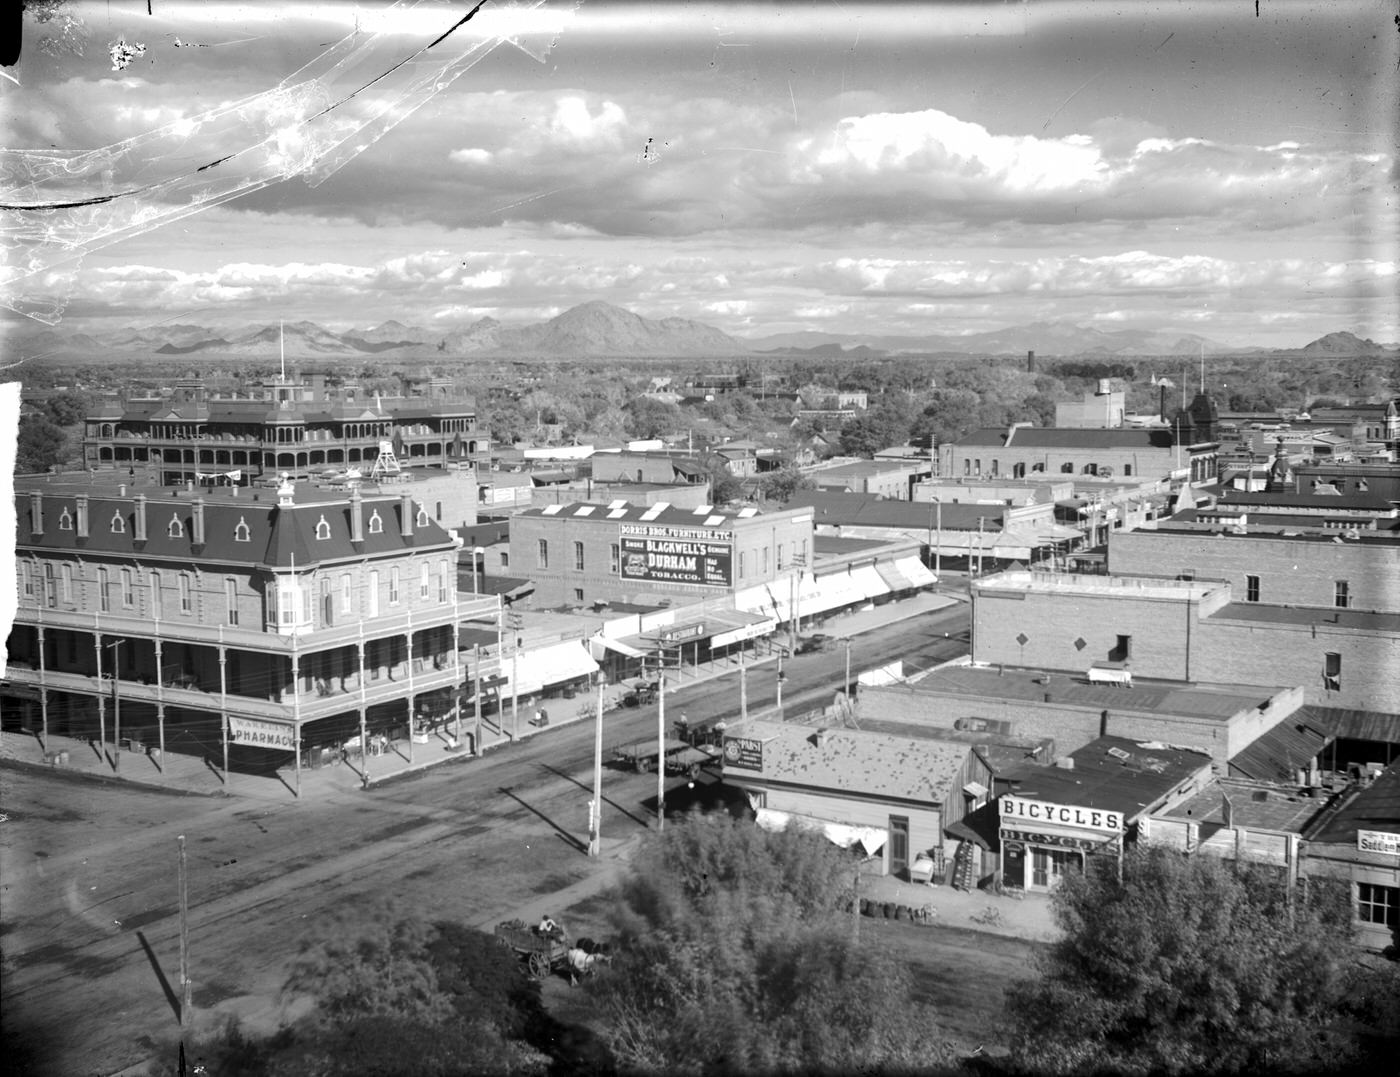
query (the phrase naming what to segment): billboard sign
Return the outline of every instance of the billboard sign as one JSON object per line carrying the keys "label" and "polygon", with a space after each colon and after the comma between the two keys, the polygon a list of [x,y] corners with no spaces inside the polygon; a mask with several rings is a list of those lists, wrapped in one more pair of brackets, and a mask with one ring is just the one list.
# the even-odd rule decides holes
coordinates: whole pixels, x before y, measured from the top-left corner
{"label": "billboard sign", "polygon": [[730,768],[763,771],[763,741],[757,738],[735,737],[725,737],[723,744],[723,766]]}
{"label": "billboard sign", "polygon": [[1124,831],[1124,822],[1122,812],[1065,805],[1008,795],[1000,798],[1000,817],[1002,827],[1028,823],[1051,824],[1075,828],[1118,833]]}
{"label": "billboard sign", "polygon": [[693,584],[727,587],[732,583],[732,542],[728,535],[707,529],[640,524],[622,524],[620,536],[620,577],[624,579],[655,582]]}
{"label": "billboard sign", "polygon": [[289,751],[296,749],[296,740],[293,727],[281,723],[229,716],[228,720],[231,742],[241,745]]}

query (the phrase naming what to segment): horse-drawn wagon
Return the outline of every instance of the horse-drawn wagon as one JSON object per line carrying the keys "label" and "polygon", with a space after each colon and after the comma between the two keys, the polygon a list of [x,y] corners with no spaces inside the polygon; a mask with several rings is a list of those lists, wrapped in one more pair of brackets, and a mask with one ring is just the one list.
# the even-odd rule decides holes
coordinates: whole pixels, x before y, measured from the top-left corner
{"label": "horse-drawn wagon", "polygon": [[566,968],[568,955],[571,945],[567,933],[561,929],[557,933],[543,934],[519,920],[501,922],[496,926],[494,933],[498,941],[512,949],[525,964],[531,977],[535,979],[545,979],[553,970]]}
{"label": "horse-drawn wagon", "polygon": [[660,758],[668,774],[683,774],[692,779],[698,777],[703,766],[715,758],[712,753],[702,748],[695,747],[683,740],[673,738],[666,740],[660,749],[656,740],[638,742],[614,747],[613,757],[642,773],[655,772]]}

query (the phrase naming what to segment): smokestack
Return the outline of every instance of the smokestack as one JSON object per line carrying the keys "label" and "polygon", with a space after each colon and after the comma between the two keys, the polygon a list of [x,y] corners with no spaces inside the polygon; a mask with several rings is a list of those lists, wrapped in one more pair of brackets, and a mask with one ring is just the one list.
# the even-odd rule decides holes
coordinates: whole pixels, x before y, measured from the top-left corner
{"label": "smokestack", "polygon": [[193,501],[192,530],[192,543],[196,546],[202,546],[205,542],[205,517],[204,513],[205,503],[203,497],[196,497]]}
{"label": "smokestack", "polygon": [[1035,373],[1035,354],[1034,350],[1028,350],[1026,364],[1027,373]]}
{"label": "smokestack", "polygon": [[1167,410],[1167,387],[1164,381],[1159,386],[1159,411],[1161,419],[1164,423],[1168,421]]}
{"label": "smokestack", "polygon": [[351,541],[356,544],[364,542],[364,528],[362,508],[362,497],[357,485],[350,490],[350,515]]}
{"label": "smokestack", "polygon": [[78,494],[75,501],[76,538],[85,539],[89,537],[89,510],[87,494]]}
{"label": "smokestack", "polygon": [[134,520],[134,540],[144,542],[147,538],[146,499],[145,494],[137,494],[135,498],[136,510]]}
{"label": "smokestack", "polygon": [[43,496],[41,491],[32,491],[30,495],[31,505],[31,527],[33,535],[38,536],[44,534],[43,517]]}
{"label": "smokestack", "polygon": [[414,533],[414,519],[415,515],[411,496],[405,493],[401,498],[401,536],[405,538],[412,538]]}

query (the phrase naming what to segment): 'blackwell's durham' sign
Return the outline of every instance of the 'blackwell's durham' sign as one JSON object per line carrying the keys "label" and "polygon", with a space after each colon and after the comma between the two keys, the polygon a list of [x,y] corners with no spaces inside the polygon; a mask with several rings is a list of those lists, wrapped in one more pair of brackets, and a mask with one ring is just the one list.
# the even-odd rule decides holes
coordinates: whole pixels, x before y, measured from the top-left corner
{"label": "'blackwell's durham' sign", "polygon": [[1064,805],[1014,796],[1003,796],[1000,800],[1000,818],[1003,826],[1015,823],[1034,822],[1085,829],[1119,833],[1125,829],[1122,812]]}
{"label": "'blackwell's durham' sign", "polygon": [[620,530],[620,577],[626,579],[722,586],[729,586],[732,581],[732,545],[726,534],[704,529],[640,524],[622,524]]}

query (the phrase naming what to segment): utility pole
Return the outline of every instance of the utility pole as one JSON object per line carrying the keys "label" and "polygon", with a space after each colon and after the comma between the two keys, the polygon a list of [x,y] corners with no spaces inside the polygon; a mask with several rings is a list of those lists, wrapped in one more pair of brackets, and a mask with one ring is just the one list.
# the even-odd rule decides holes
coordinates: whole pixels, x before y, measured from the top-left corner
{"label": "utility pole", "polygon": [[474,711],[475,730],[473,747],[475,755],[479,757],[483,754],[481,741],[482,723],[482,687],[481,664],[481,646],[477,643],[474,647],[473,683]]}
{"label": "utility pole", "polygon": [[795,656],[797,652],[797,637],[800,631],[800,577],[806,562],[805,556],[800,554],[794,554],[793,559],[794,572],[791,581],[791,616],[789,624],[789,654]]}
{"label": "utility pole", "polygon": [[180,1024],[183,1033],[190,1029],[192,1021],[192,992],[189,971],[188,898],[185,835],[179,835],[177,839],[178,845],[178,898],[179,920],[179,953],[181,989]]}
{"label": "utility pole", "polygon": [[106,645],[112,650],[112,675],[113,689],[114,723],[113,768],[116,773],[120,771],[121,748],[120,675],[119,648],[128,641],[124,639],[119,639]]}
{"label": "utility pole", "polygon": [[523,616],[512,610],[508,615],[508,621],[512,634],[511,673],[512,743],[518,741],[518,691],[517,687],[518,657],[520,646],[522,640],[518,633],[523,626]]}
{"label": "utility pole", "polygon": [[588,857],[597,858],[601,856],[602,768],[602,756],[604,691],[607,681],[607,674],[600,669],[597,675],[597,693],[594,750],[593,800],[589,804],[589,830]]}
{"label": "utility pole", "polygon": [[779,654],[777,665],[776,683],[777,685],[777,697],[776,702],[781,718],[781,713],[783,704],[782,699],[783,686],[786,676],[782,668],[782,655]]}
{"label": "utility pole", "polygon": [[739,695],[740,717],[742,721],[746,721],[748,716],[747,683],[745,657],[747,641],[741,641],[739,668]]}

